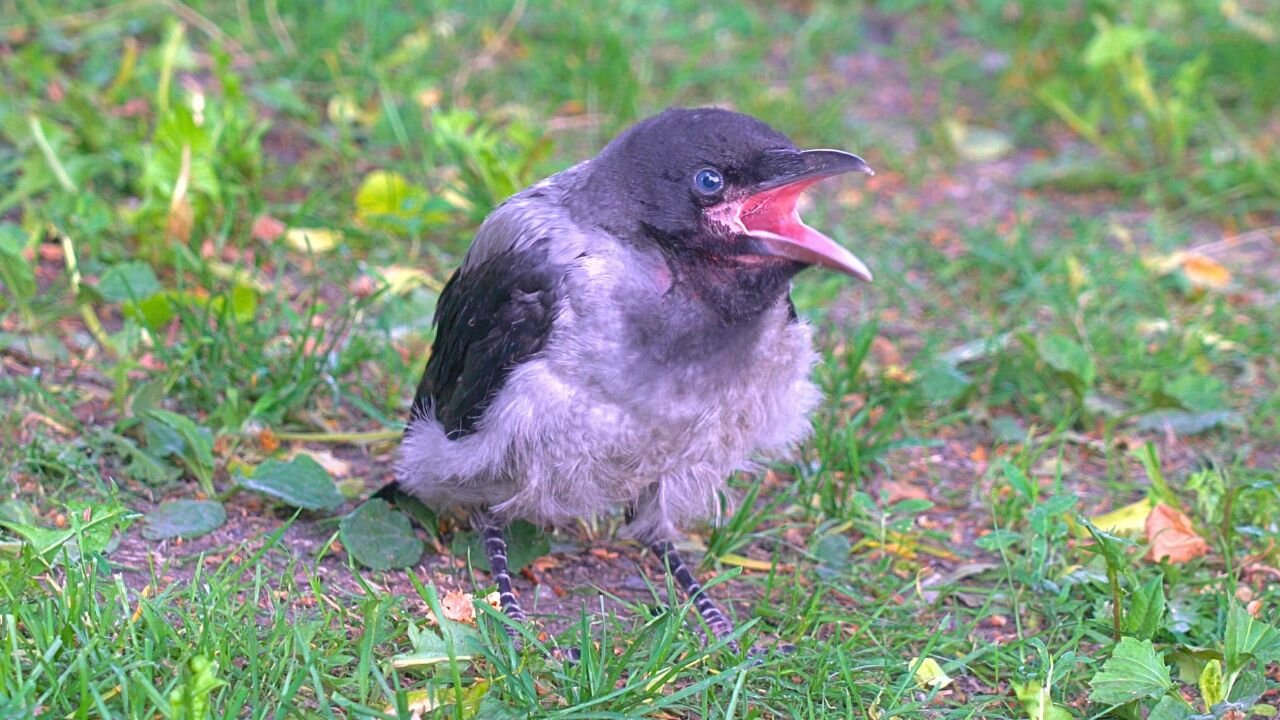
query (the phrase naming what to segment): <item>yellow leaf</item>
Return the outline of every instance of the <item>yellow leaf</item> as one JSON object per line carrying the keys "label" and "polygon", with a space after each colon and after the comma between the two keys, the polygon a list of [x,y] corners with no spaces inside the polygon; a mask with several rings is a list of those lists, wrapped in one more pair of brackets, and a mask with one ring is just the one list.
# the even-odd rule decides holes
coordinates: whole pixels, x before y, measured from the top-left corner
{"label": "yellow leaf", "polygon": [[[406,703],[410,720],[420,720],[429,713],[441,706],[438,692],[434,687],[421,690],[416,690],[406,693]],[[393,714],[397,712],[395,705],[388,705],[384,712],[388,714]]]}
{"label": "yellow leaf", "polygon": [[944,121],[944,128],[955,152],[963,159],[976,162],[989,162],[1000,159],[1011,152],[1015,148],[1007,135],[997,130],[964,124],[954,120]]}
{"label": "yellow leaf", "polygon": [[1194,286],[1204,288],[1218,290],[1224,289],[1230,284],[1231,275],[1228,269],[1213,259],[1198,254],[1187,254],[1184,258],[1182,264],[1183,273]]}
{"label": "yellow leaf", "polygon": [[1087,272],[1082,264],[1074,255],[1068,255],[1067,260],[1068,280],[1070,288],[1074,292],[1078,292],[1088,283],[1088,276]]}
{"label": "yellow leaf", "polygon": [[773,569],[773,562],[758,560],[735,554],[730,553],[719,556],[719,561],[725,564],[740,567],[751,570],[765,571],[769,571]]}
{"label": "yellow leaf", "polygon": [[236,266],[217,260],[210,259],[205,261],[205,265],[214,276],[231,282],[249,287],[261,294],[268,294],[273,287],[254,270]]}
{"label": "yellow leaf", "polygon": [[909,665],[916,667],[914,674],[917,684],[922,687],[933,688],[945,688],[953,682],[952,678],[945,673],[938,662],[932,658],[924,658],[922,662],[917,658],[913,658]]}
{"label": "yellow leaf", "polygon": [[384,170],[376,170],[366,175],[357,192],[355,199],[357,220],[363,223],[382,215],[399,215],[403,213],[405,200],[422,191],[412,186],[404,176],[398,173]]}
{"label": "yellow leaf", "polygon": [[405,295],[417,287],[426,286],[435,290],[442,289],[438,281],[420,269],[401,266],[391,266],[378,270],[387,288],[388,292],[394,295]]}
{"label": "yellow leaf", "polygon": [[1153,504],[1148,498],[1139,501],[1097,516],[1090,518],[1094,525],[1104,531],[1118,534],[1135,535],[1144,531],[1147,519],[1153,509]]}
{"label": "yellow leaf", "polygon": [[892,382],[903,384],[909,384],[915,381],[917,375],[910,370],[896,364],[890,364],[883,370],[883,377]]}
{"label": "yellow leaf", "polygon": [[289,246],[301,252],[326,253],[335,248],[342,239],[341,233],[332,230],[320,228],[290,228],[283,237]]}
{"label": "yellow leaf", "polygon": [[1228,269],[1212,258],[1194,252],[1178,251],[1166,256],[1158,257],[1147,260],[1147,265],[1159,274],[1164,275],[1180,270],[1191,286],[1202,289],[1223,290],[1231,283],[1231,274]]}

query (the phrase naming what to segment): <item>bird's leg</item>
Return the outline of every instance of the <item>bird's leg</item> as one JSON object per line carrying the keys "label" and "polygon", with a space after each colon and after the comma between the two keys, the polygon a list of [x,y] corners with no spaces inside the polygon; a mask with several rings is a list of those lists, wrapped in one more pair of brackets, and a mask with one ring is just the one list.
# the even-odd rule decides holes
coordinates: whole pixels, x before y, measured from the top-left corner
{"label": "bird's leg", "polygon": [[650,543],[650,548],[667,570],[675,579],[693,603],[705,623],[717,639],[723,638],[733,633],[733,625],[716,604],[705,592],[670,541],[662,540]]}
{"label": "bird's leg", "polygon": [[[507,563],[507,549],[504,528],[489,512],[479,511],[474,514],[473,523],[482,536],[491,573],[497,586],[502,610],[512,620],[522,623],[527,622],[527,617],[513,591]],[[516,639],[519,632],[508,624],[505,628],[511,638]]]}

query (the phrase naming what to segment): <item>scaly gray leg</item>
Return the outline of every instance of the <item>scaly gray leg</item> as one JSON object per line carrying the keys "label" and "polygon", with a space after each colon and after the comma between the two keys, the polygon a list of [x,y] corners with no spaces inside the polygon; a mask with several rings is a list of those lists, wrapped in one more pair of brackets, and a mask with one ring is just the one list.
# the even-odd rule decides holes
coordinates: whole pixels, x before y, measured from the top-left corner
{"label": "scaly gray leg", "polygon": [[[490,569],[500,596],[500,604],[503,611],[509,618],[521,623],[527,622],[527,617],[513,591],[507,563],[507,548],[503,526],[489,512],[479,511],[473,515],[473,524],[482,536]],[[514,627],[504,626],[511,639],[517,639],[519,634]]]}
{"label": "scaly gray leg", "polygon": [[718,640],[733,633],[733,625],[711,598],[706,593],[684,562],[672,543],[666,540],[653,542],[649,547],[662,564],[675,579],[693,603],[705,623]]}

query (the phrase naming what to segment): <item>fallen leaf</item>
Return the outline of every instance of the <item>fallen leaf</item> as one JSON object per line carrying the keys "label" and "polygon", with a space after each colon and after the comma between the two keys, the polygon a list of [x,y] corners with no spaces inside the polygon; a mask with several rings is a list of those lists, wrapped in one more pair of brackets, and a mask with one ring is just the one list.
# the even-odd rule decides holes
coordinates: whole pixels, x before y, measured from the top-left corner
{"label": "fallen leaf", "polygon": [[918,686],[929,688],[945,688],[953,682],[952,678],[945,673],[939,663],[934,658],[924,658],[922,662],[919,658],[914,658],[910,661],[909,666],[915,666],[914,675]]}
{"label": "fallen leaf", "polygon": [[954,120],[946,120],[944,124],[944,128],[955,152],[963,159],[976,162],[988,162],[1000,159],[1011,152],[1014,146],[1008,135],[997,130],[964,124]]}
{"label": "fallen leaf", "polygon": [[270,242],[275,240],[285,233],[286,227],[284,223],[277,219],[267,215],[260,215],[255,219],[251,231],[252,238],[262,241]]}
{"label": "fallen leaf", "polygon": [[1219,290],[1226,288],[1231,280],[1231,274],[1224,266],[1212,259],[1201,255],[1187,254],[1183,260],[1182,267],[1183,273],[1194,286],[1205,288]]}
{"label": "fallen leaf", "polygon": [[1195,532],[1188,517],[1179,511],[1162,503],[1156,505],[1147,519],[1145,525],[1147,538],[1151,545],[1149,559],[1156,561],[1166,558],[1172,563],[1181,564],[1206,554],[1209,550],[1208,543]]}
{"label": "fallen leaf", "polygon": [[887,494],[886,505],[893,505],[903,500],[929,500],[928,491],[922,488],[903,481],[886,481],[881,486],[883,491]]}
{"label": "fallen leaf", "polygon": [[[476,617],[473,594],[455,590],[451,590],[445,593],[440,602],[442,610],[447,620],[472,626],[476,625]],[[488,593],[483,600],[495,609],[501,609],[500,594],[496,591]],[[438,620],[431,610],[427,610],[424,622],[429,628],[438,625]]]}
{"label": "fallen leaf", "polygon": [[772,562],[755,559],[732,553],[727,553],[718,558],[721,563],[728,565],[740,567],[750,570],[764,571],[768,571],[772,570],[774,566]]}
{"label": "fallen leaf", "polygon": [[1189,283],[1196,288],[1216,290],[1223,290],[1231,283],[1231,272],[1215,260],[1201,254],[1183,251],[1178,251],[1171,254],[1146,260],[1146,265],[1160,275],[1166,275],[1180,271]]}
{"label": "fallen leaf", "polygon": [[420,269],[401,266],[389,266],[379,270],[380,273],[389,293],[393,295],[405,295],[417,287],[425,286],[438,291],[442,287],[429,275]]}
{"label": "fallen leaf", "polygon": [[910,370],[896,364],[891,364],[886,366],[882,374],[885,379],[891,382],[902,384],[909,384],[914,382],[916,378],[916,374]]}
{"label": "fallen leaf", "polygon": [[316,450],[298,449],[290,454],[289,459],[291,460],[299,455],[307,455],[314,460],[332,476],[336,479],[344,478],[350,475],[351,467],[349,462],[339,459],[328,450]]}
{"label": "fallen leaf", "polygon": [[1148,518],[1151,514],[1153,505],[1150,499],[1145,498],[1139,501],[1090,518],[1091,522],[1101,530],[1116,534],[1135,535],[1146,529]]}
{"label": "fallen leaf", "polygon": [[335,248],[342,239],[341,233],[332,230],[320,228],[291,228],[284,235],[285,242],[294,249],[301,252],[323,253],[328,252]]}

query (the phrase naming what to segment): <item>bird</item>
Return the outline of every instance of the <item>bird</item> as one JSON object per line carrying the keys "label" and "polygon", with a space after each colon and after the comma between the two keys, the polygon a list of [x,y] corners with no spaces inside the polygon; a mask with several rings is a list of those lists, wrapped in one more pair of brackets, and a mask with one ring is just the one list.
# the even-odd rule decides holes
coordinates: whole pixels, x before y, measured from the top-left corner
{"label": "bird", "polygon": [[438,511],[466,514],[481,538],[510,636],[528,620],[508,574],[506,527],[516,519],[557,527],[622,509],[625,534],[647,546],[697,609],[707,641],[731,639],[735,628],[675,548],[683,527],[717,514],[731,473],[757,469],[761,461],[783,457],[806,437],[821,394],[810,377],[817,360],[811,325],[799,316],[789,294],[794,275],[815,266],[870,282],[872,273],[851,251],[801,221],[796,202],[818,180],[848,173],[875,174],[862,157],[834,149],[799,149],[788,137],[757,118],[722,108],[669,108],[629,127],[592,157],[516,193],[491,211],[438,298],[434,319],[436,332],[395,463],[395,477],[377,496],[407,495]]}

